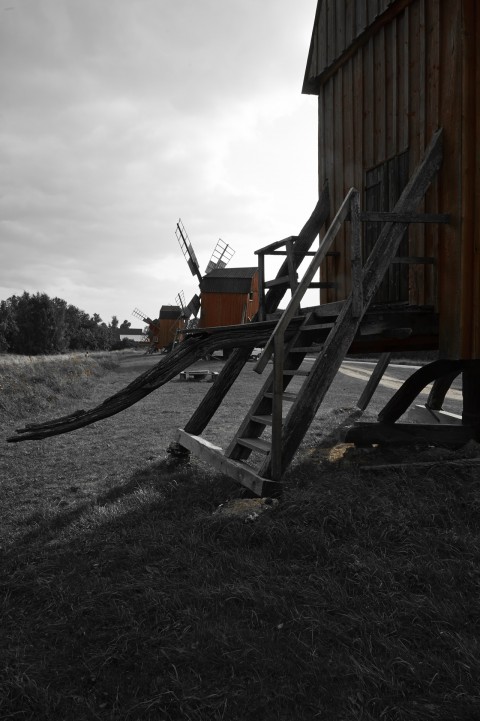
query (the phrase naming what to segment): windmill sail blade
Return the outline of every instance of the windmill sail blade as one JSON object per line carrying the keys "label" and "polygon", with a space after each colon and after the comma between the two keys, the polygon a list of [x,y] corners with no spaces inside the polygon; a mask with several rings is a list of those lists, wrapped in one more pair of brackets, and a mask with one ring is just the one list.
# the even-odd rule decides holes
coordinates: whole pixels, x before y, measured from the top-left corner
{"label": "windmill sail blade", "polygon": [[193,315],[196,318],[200,309],[200,298],[196,293],[188,304],[185,310],[186,310],[187,318],[189,318]]}
{"label": "windmill sail blade", "polygon": [[225,268],[235,253],[235,251],[226,243],[220,238],[216,245],[206,269],[205,274],[207,274],[213,270],[219,268]]}
{"label": "windmill sail blade", "polygon": [[202,278],[197,259],[185,228],[180,218],[176,227],[175,233],[183,254],[191,271],[192,275],[196,275],[200,282]]}
{"label": "windmill sail blade", "polygon": [[152,322],[150,318],[138,308],[136,308],[132,311],[132,315],[137,318],[147,323],[151,323]]}
{"label": "windmill sail blade", "polygon": [[185,314],[186,309],[185,304],[185,298],[183,290],[181,290],[176,296],[176,301],[179,307],[181,308],[182,314]]}

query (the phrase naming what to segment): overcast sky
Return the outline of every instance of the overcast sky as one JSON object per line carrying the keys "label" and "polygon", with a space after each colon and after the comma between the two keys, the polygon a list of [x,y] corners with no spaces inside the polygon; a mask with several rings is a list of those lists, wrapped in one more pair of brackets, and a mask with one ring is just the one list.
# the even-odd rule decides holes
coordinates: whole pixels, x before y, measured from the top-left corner
{"label": "overcast sky", "polygon": [[203,272],[219,237],[236,250],[230,266],[256,265],[255,249],[299,231],[314,207],[318,193],[317,175],[316,98],[300,94],[317,0],[56,0],[0,0],[0,221],[1,235],[0,300],[25,291],[59,297],[108,323],[113,315],[141,326],[131,315],[134,306],[155,317],[161,305],[175,303],[175,295],[183,289],[187,302],[198,287],[185,262],[174,233],[177,220],[182,218]]}

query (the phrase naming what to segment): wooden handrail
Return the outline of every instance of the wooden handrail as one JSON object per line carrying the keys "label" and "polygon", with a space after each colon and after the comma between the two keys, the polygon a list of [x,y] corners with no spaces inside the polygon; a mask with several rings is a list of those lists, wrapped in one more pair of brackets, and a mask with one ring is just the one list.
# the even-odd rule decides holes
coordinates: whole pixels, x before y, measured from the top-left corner
{"label": "wooden handrail", "polygon": [[358,192],[355,188],[351,188],[348,192],[344,200],[321,242],[318,250],[313,257],[307,270],[304,276],[298,285],[287,307],[283,313],[273,333],[265,347],[259,359],[254,367],[255,372],[262,373],[273,353],[275,338],[283,336],[290,322],[297,313],[303,297],[325,257],[332,243],[340,229],[344,221],[350,213],[353,198],[358,198]]}

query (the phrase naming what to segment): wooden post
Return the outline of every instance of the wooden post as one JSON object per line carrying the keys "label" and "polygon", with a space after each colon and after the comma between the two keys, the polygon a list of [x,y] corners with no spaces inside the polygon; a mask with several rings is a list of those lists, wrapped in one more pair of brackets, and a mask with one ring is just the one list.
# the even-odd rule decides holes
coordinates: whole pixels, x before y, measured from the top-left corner
{"label": "wooden post", "polygon": [[271,473],[273,481],[280,481],[282,474],[282,420],[283,398],[284,372],[284,340],[283,336],[276,336],[274,342],[274,363],[273,386],[272,417],[272,435],[271,458]]}
{"label": "wooden post", "polygon": [[363,294],[362,271],[361,225],[360,218],[360,207],[359,192],[355,191],[351,198],[350,214],[351,222],[351,269],[352,301],[352,317],[360,317],[363,315]]}
{"label": "wooden post", "polygon": [[471,360],[464,369],[462,375],[463,410],[462,415],[462,424],[471,426],[480,432],[480,360]]}
{"label": "wooden post", "polygon": [[258,320],[262,321],[266,319],[265,302],[265,289],[264,285],[265,275],[265,257],[263,253],[259,253],[258,258],[258,269],[259,297]]}
{"label": "wooden post", "polygon": [[386,370],[389,364],[391,356],[391,353],[387,352],[382,354],[375,367],[357,403],[358,408],[363,411],[366,409]]}
{"label": "wooden post", "polygon": [[425,406],[431,410],[442,410],[444,401],[447,393],[456,377],[459,375],[459,371],[437,378],[434,382],[426,403]]}

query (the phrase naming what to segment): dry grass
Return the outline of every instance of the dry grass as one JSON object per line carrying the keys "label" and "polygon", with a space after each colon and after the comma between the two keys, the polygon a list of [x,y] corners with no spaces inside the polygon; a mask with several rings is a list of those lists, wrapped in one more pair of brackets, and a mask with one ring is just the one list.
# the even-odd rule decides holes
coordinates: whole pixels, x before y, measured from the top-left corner
{"label": "dry grass", "polygon": [[[98,428],[43,442],[46,449],[35,459],[18,455],[24,444],[9,450],[9,473],[16,478],[2,510],[3,526],[0,718],[14,721],[468,721],[480,718],[480,482],[470,469],[455,476],[445,466],[409,473],[361,474],[357,456],[303,454],[286,478],[286,494],[279,504],[252,523],[212,512],[227,498],[241,497],[241,490],[195,460],[178,466],[163,454],[150,454],[149,427],[157,427],[156,442],[164,447],[175,421],[173,402],[185,415],[207,388],[203,384],[169,384],[162,395],[143,400],[139,414],[122,415]],[[137,457],[124,425],[133,423],[141,450]],[[29,475],[43,464],[34,482],[21,475],[13,464],[25,461]],[[168,411],[168,432],[158,440],[159,411]],[[235,407],[241,405],[248,380],[239,380]],[[105,453],[116,471],[109,476],[108,464],[96,472]],[[104,392],[113,389],[112,373],[104,377]],[[315,444],[315,428],[305,443]],[[108,437],[115,447],[106,449]]]}

